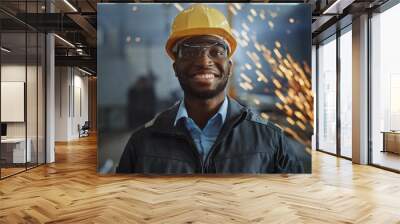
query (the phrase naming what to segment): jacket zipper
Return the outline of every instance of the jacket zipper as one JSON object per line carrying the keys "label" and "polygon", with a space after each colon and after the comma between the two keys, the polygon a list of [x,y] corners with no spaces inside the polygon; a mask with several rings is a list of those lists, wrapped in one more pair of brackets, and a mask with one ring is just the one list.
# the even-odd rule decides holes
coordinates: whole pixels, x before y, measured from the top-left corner
{"label": "jacket zipper", "polygon": [[[188,134],[170,134],[170,136],[180,137],[189,143],[192,149],[197,157],[198,161],[200,162],[201,172],[203,174],[207,172],[208,174],[209,160],[212,155],[213,155],[216,148],[222,141],[222,140],[226,137],[221,135],[215,142],[212,147],[205,160],[203,162],[203,158],[200,155],[197,149],[197,147],[191,139],[186,135]],[[229,134],[234,126],[243,118],[246,113],[242,113],[236,120],[232,122],[231,127],[230,125],[228,130],[227,130],[225,135]]]}
{"label": "jacket zipper", "polygon": [[205,169],[204,165],[205,165],[201,156],[198,151],[197,147],[193,142],[192,140],[188,139],[188,137],[186,136],[184,137],[187,142],[189,142],[189,143],[194,150],[199,162],[200,162],[201,169],[201,173],[203,174],[205,173]]}
{"label": "jacket zipper", "polygon": [[222,141],[231,131],[234,126],[244,117],[246,117],[243,115],[247,113],[242,113],[236,120],[232,122],[231,126],[229,126],[226,132],[226,135],[225,133],[223,137],[222,134],[215,142],[211,148],[211,149],[206,158],[204,162],[205,163],[204,165],[208,167],[204,167],[205,171],[201,173],[207,172],[208,174],[209,166],[209,162],[210,158],[214,153],[214,152],[217,147]]}
{"label": "jacket zipper", "polygon": [[205,171],[205,169],[203,160],[200,155],[197,149],[197,147],[193,142],[191,139],[190,140],[186,134],[184,135],[176,135],[176,136],[181,138],[187,142],[191,146],[192,150],[193,151],[197,158],[199,163],[200,163],[201,171],[202,175]]}

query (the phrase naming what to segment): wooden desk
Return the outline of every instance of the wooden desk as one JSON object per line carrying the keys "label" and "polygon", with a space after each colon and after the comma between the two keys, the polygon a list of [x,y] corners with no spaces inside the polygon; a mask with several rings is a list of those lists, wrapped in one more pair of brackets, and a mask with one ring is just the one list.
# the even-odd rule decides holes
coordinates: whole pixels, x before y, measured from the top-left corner
{"label": "wooden desk", "polygon": [[[2,151],[1,153],[2,159],[5,159],[6,163],[20,163],[31,162],[31,140],[29,137],[25,143],[25,139],[26,138],[7,138],[5,139],[1,139]],[[25,152],[25,145],[27,145],[26,150]],[[26,144],[27,141],[28,144]]]}
{"label": "wooden desk", "polygon": [[380,132],[383,133],[383,152],[391,152],[393,153],[400,154],[400,131],[395,131],[397,132],[388,131],[390,132]]}

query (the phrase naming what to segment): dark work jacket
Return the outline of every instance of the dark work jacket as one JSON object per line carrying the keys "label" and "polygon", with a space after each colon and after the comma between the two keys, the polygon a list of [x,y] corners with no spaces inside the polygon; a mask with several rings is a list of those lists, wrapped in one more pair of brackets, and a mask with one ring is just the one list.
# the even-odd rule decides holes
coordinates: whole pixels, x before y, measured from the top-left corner
{"label": "dark work jacket", "polygon": [[[205,161],[201,157],[191,136],[182,122],[178,122],[174,128],[174,122],[178,109],[179,103],[163,112],[133,133],[125,148],[117,168],[117,173],[144,173],[167,174],[214,173],[309,173],[310,164],[304,164],[293,147],[288,147],[287,139],[282,130],[272,123],[264,120],[232,99],[228,98],[228,110],[227,117],[223,126]],[[305,163],[311,163],[311,159],[307,159]]]}

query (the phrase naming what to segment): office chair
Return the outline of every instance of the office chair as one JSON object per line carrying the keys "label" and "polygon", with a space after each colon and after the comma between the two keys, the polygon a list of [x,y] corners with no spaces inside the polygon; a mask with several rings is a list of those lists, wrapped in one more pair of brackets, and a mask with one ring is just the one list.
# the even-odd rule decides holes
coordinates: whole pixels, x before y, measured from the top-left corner
{"label": "office chair", "polygon": [[85,121],[84,125],[81,128],[79,124],[78,126],[79,136],[79,138],[82,137],[86,137],[90,134],[88,133],[90,128],[89,121]]}

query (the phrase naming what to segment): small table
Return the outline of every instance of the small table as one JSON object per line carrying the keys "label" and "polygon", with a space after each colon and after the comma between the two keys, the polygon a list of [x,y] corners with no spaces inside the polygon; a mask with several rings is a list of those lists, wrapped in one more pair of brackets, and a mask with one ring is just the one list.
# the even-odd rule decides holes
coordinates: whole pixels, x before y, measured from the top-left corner
{"label": "small table", "polygon": [[390,152],[398,154],[400,154],[400,131],[384,131],[380,133],[383,133],[383,151],[381,152]]}
{"label": "small table", "polygon": [[[8,138],[4,139],[1,139],[2,150],[1,155],[6,161],[6,163],[20,163],[31,162],[31,139],[27,138],[25,143],[25,139],[26,138]],[[25,152],[25,145],[27,145],[26,150]],[[27,141],[28,144],[26,144]]]}

